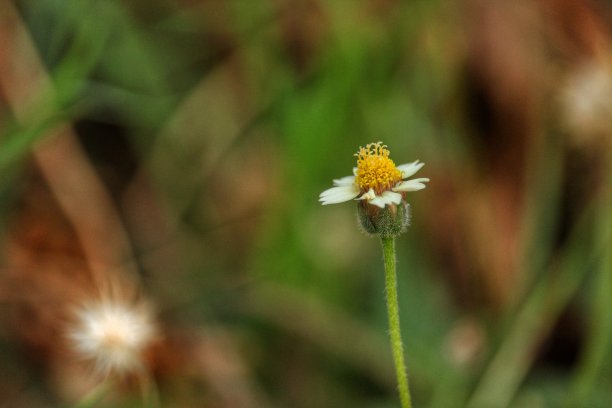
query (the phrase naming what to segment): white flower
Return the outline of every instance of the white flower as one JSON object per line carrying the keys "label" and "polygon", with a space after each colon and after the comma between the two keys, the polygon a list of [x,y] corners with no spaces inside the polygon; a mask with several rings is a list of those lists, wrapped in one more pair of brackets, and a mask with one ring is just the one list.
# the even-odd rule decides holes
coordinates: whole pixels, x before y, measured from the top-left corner
{"label": "white flower", "polygon": [[153,339],[155,335],[155,329],[149,309],[144,305],[130,305],[115,301],[103,300],[83,306],[76,311],[76,321],[69,333],[69,338],[75,351],[84,358],[93,361],[97,370],[105,375],[111,372],[122,373],[139,368],[142,364],[142,353],[144,349]]}
{"label": "white flower", "polygon": [[407,180],[425,165],[417,161],[397,166],[389,157],[390,152],[382,142],[368,144],[360,148],[356,155],[358,159],[357,167],[353,169],[353,175],[333,180],[334,187],[324,191],[319,195],[319,200],[323,205],[340,203],[352,200],[365,200],[369,204],[382,208],[389,204],[397,205],[401,203],[406,192],[417,191],[426,187],[424,183],[428,182],[429,178],[420,178]]}

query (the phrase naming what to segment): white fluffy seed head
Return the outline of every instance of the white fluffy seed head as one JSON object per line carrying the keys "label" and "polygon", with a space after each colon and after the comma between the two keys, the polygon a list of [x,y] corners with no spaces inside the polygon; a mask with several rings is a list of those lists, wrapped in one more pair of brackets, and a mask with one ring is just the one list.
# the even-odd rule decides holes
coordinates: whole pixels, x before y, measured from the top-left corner
{"label": "white fluffy seed head", "polygon": [[76,319],[68,334],[73,349],[83,358],[94,362],[97,370],[103,374],[116,373],[123,373],[137,369],[142,365],[142,353],[146,346],[150,344],[155,335],[155,328],[149,308],[143,305],[129,305],[112,301],[100,301],[82,306],[75,312]]}
{"label": "white fluffy seed head", "polygon": [[591,61],[584,64],[571,71],[560,90],[561,113],[560,117],[564,125],[572,132],[573,142],[592,142],[592,135],[608,134],[610,130],[609,118],[612,114],[612,68],[609,64],[596,61]]}

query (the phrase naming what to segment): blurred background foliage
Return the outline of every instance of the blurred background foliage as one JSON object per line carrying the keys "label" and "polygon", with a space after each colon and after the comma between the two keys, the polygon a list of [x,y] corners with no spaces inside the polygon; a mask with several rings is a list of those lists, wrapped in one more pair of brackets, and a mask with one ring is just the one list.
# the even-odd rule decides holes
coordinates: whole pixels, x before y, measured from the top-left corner
{"label": "blurred background foliage", "polygon": [[[612,5],[608,1],[554,0],[520,1],[376,0],[4,0],[0,6],[0,203],[2,258],[0,289],[0,407],[69,406],[97,383],[90,367],[71,354],[62,331],[72,305],[97,293],[95,273],[107,274],[110,280],[133,283],[156,308],[161,336],[146,356],[164,407],[395,407],[398,403],[388,342],[380,243],[359,233],[352,204],[322,207],[316,198],[334,179],[350,173],[358,146],[380,140],[387,144],[397,165],[419,159],[427,164],[418,175],[432,179],[426,190],[410,196],[413,226],[398,242],[400,314],[415,407],[609,407],[612,400],[612,226],[610,149],[612,132]],[[140,406],[138,395],[128,378],[102,402],[108,406]]]}

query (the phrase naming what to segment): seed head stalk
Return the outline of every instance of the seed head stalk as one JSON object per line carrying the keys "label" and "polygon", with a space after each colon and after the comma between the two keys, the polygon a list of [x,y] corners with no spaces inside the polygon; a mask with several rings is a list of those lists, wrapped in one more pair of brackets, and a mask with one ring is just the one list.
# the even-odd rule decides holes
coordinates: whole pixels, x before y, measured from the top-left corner
{"label": "seed head stalk", "polygon": [[392,353],[396,370],[399,394],[402,408],[412,408],[411,398],[410,393],[404,358],[403,347],[400,328],[398,298],[397,293],[396,259],[395,248],[395,241],[394,237],[389,237],[381,236],[385,269],[385,281],[389,326],[390,338]]}

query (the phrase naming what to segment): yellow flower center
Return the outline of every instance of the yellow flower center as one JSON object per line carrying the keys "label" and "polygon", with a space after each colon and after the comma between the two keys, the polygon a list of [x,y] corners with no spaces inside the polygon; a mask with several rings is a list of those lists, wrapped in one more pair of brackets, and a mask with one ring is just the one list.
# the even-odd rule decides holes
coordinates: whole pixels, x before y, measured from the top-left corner
{"label": "yellow flower center", "polygon": [[402,180],[401,172],[396,167],[394,163],[389,157],[390,151],[381,142],[367,144],[365,147],[360,147],[358,152],[354,155],[358,157],[357,164],[357,169],[356,182],[359,188],[363,191],[368,191],[370,188],[379,194],[389,189]]}

